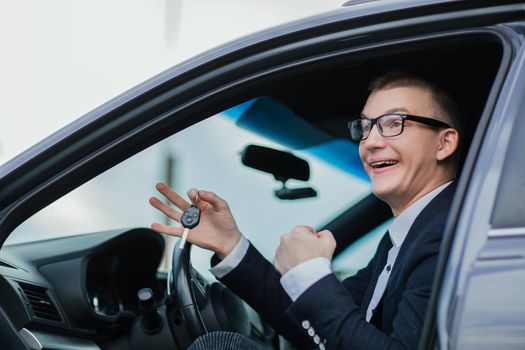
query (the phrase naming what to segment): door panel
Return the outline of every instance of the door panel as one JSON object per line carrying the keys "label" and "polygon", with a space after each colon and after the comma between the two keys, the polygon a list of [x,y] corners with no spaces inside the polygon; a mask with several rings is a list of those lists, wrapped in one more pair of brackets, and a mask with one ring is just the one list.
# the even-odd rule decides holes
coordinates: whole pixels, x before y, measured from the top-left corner
{"label": "door panel", "polygon": [[525,247],[525,158],[522,153],[525,148],[525,49],[521,48],[508,74],[488,130],[484,137],[483,144],[476,164],[458,223],[441,293],[438,308],[438,325],[439,347],[443,349],[523,349],[525,341]]}

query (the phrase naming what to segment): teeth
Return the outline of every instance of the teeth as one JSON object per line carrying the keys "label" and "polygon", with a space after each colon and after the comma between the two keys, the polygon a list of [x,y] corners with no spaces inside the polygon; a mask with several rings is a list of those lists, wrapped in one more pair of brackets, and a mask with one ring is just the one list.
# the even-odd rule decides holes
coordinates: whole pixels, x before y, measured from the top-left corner
{"label": "teeth", "polygon": [[397,164],[397,161],[379,161],[381,162],[377,162],[371,163],[371,166],[375,168],[378,167],[382,167],[389,166]]}

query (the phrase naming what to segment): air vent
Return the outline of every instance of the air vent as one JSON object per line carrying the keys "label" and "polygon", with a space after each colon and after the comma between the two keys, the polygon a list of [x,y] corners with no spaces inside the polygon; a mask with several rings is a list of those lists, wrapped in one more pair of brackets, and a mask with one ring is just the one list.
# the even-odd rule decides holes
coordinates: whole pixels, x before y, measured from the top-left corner
{"label": "air vent", "polygon": [[62,322],[62,319],[56,307],[51,299],[47,293],[47,289],[43,287],[38,286],[25,283],[19,282],[19,284],[23,291],[35,316],[43,319],[58,322]]}

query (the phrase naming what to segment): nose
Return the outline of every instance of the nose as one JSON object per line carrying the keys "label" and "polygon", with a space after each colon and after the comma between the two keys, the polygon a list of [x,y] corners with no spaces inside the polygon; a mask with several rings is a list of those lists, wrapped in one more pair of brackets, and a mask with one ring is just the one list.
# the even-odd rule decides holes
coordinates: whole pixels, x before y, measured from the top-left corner
{"label": "nose", "polygon": [[361,142],[362,147],[363,147],[367,150],[384,147],[385,142],[385,138],[379,132],[377,124],[376,124],[374,125],[373,125],[368,136],[365,140]]}

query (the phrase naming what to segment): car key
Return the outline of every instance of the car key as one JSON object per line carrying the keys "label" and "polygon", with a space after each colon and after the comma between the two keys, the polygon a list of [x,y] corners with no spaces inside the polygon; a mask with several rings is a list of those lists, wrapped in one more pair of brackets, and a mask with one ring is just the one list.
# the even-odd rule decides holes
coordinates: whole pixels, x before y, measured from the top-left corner
{"label": "car key", "polygon": [[190,228],[191,229],[195,227],[199,224],[200,218],[200,210],[194,205],[192,205],[182,212],[181,219],[181,223],[184,228],[183,234],[179,246],[180,249],[183,249],[185,245]]}

